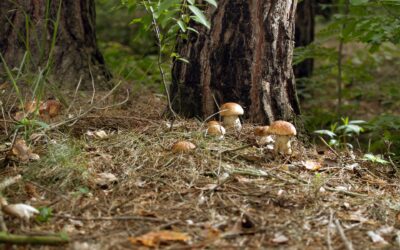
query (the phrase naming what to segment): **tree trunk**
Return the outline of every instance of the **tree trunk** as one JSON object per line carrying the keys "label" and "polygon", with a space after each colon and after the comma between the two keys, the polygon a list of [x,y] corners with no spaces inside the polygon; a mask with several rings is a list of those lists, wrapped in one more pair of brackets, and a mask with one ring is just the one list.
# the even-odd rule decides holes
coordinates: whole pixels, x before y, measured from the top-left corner
{"label": "tree trunk", "polygon": [[[314,6],[315,0],[304,0],[298,4],[296,14],[296,20],[295,43],[296,47],[304,47],[310,44],[314,41],[315,21],[315,10]],[[312,75],[313,69],[314,60],[312,59],[307,59],[300,63],[294,66],[294,71],[296,78],[310,77]],[[297,86],[300,88],[304,88],[304,86]]]}
{"label": "tree trunk", "polygon": [[[26,51],[28,58],[25,68],[37,73],[39,69],[48,69],[51,81],[68,88],[76,86],[80,78],[82,78],[81,88],[92,88],[92,76],[97,88],[106,87],[111,76],[105,65],[103,57],[99,51],[96,43],[95,26],[95,11],[94,0],[76,0],[72,1],[54,0],[1,0],[0,5],[0,50],[9,68],[19,67]],[[4,67],[0,66],[0,75],[4,75]]]}
{"label": "tree trunk", "polygon": [[178,41],[177,52],[189,60],[190,65],[176,60],[172,69],[173,81],[171,88],[171,92],[173,108],[179,113],[185,116],[191,117],[195,116],[204,118],[218,111],[216,103],[220,105],[226,102],[236,102],[242,105],[245,111],[245,116],[250,122],[261,123],[269,123],[277,119],[292,120],[300,111],[295,90],[295,82],[292,67],[292,56],[294,44],[294,22],[296,5],[297,1],[293,0],[282,1],[278,0],[220,0],[218,8],[208,10],[212,26],[210,30],[198,25],[194,26],[200,34],[190,33],[187,40]]}

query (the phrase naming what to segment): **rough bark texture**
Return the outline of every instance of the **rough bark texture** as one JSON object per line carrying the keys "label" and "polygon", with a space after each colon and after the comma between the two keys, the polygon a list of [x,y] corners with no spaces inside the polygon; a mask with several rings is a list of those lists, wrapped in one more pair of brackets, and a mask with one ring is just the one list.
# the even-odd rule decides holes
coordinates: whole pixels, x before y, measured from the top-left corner
{"label": "rough bark texture", "polygon": [[[35,71],[46,66],[52,46],[54,50],[51,57],[50,74],[52,81],[66,87],[74,87],[82,76],[82,87],[91,88],[91,72],[97,86],[104,87],[111,76],[104,64],[104,60],[96,45],[95,24],[95,11],[94,0],[76,0],[72,1],[54,0],[1,0],[0,5],[0,51],[10,68],[19,67],[25,51],[29,51],[29,59],[26,65],[31,70]],[[59,9],[60,16],[58,29],[55,28]],[[51,45],[56,31],[56,38],[55,46]],[[5,72],[1,64],[0,74]]]}
{"label": "rough bark texture", "polygon": [[[314,41],[315,25],[315,8],[316,0],[304,0],[298,4],[296,14],[295,47],[302,47],[306,46],[310,44]],[[309,77],[312,75],[313,69],[314,59],[308,59],[294,66],[294,71],[296,78]]]}
{"label": "rough bark texture", "polygon": [[191,64],[186,64],[179,61],[175,62],[172,72],[173,76],[173,83],[171,89],[174,109],[181,114],[190,117],[196,116],[204,118],[214,113],[218,110],[216,103],[220,104],[233,101],[242,105],[245,110],[245,116],[250,122],[263,123],[267,124],[277,119],[292,120],[300,112],[295,90],[295,84],[292,66],[292,56],[294,44],[294,25],[296,1],[266,0],[220,0],[218,9],[208,10],[212,26],[210,30],[197,25],[200,35],[190,33],[188,40],[179,41],[177,48],[179,54],[189,60]]}

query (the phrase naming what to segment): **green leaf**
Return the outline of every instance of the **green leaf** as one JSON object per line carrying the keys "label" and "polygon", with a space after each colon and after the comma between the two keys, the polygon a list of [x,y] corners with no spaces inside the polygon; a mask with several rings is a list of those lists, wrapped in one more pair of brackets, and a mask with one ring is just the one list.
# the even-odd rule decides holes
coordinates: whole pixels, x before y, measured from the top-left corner
{"label": "green leaf", "polygon": [[138,23],[141,23],[142,22],[142,18],[136,18],[134,19],[129,23],[130,25]]}
{"label": "green leaf", "polygon": [[314,133],[319,134],[326,135],[330,137],[331,138],[337,137],[335,136],[337,135],[333,132],[329,130],[318,130],[314,131]]}
{"label": "green leaf", "polygon": [[207,19],[203,13],[200,9],[193,5],[189,5],[188,7],[195,16],[191,18],[195,21],[203,25],[209,29],[210,29],[210,24]]}
{"label": "green leaf", "polygon": [[351,124],[363,124],[368,123],[366,121],[362,120],[352,120],[348,123]]}
{"label": "green leaf", "polygon": [[350,4],[353,5],[357,6],[355,5],[361,5],[365,4],[369,2],[369,0],[350,0]]}
{"label": "green leaf", "polygon": [[370,161],[376,163],[384,164],[388,164],[389,162],[383,159],[382,158],[380,155],[376,155],[369,153],[368,153],[363,156],[363,160]]}
{"label": "green leaf", "polygon": [[192,5],[196,4],[195,3],[195,1],[193,0],[188,0],[188,3]]}
{"label": "green leaf", "polygon": [[217,8],[217,2],[214,0],[204,0],[207,2],[211,5],[212,5]]}
{"label": "green leaf", "polygon": [[178,20],[177,23],[180,28],[182,31],[182,32],[186,32],[187,28],[186,30],[186,25],[182,20]]}
{"label": "green leaf", "polygon": [[40,207],[42,208],[38,208],[39,212],[40,212],[38,216],[36,218],[35,217],[36,221],[41,222],[46,222],[51,218],[53,214],[52,212],[52,208],[44,207]]}
{"label": "green leaf", "polygon": [[185,63],[190,64],[190,62],[186,59],[182,57],[180,57],[176,59]]}
{"label": "green leaf", "polygon": [[199,32],[195,29],[191,27],[187,27],[187,30],[189,30],[197,34],[199,34]]}
{"label": "green leaf", "polygon": [[359,133],[364,131],[364,129],[363,128],[357,125],[351,124],[347,124],[349,125],[342,125],[337,128],[337,131],[341,131],[342,129],[344,132],[344,134],[350,134],[352,133],[357,134],[361,134]]}

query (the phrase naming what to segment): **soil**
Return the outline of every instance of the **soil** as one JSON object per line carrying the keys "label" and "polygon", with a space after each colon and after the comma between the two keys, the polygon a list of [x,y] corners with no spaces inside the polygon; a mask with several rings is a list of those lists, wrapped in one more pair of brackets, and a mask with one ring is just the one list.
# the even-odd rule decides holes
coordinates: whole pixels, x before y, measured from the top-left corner
{"label": "soil", "polygon": [[[4,219],[10,233],[25,235],[39,235],[65,232],[71,243],[60,246],[36,246],[35,249],[256,249],[395,249],[400,248],[399,179],[395,166],[388,164],[384,165],[361,160],[359,152],[339,151],[327,147],[305,146],[295,138],[293,143],[294,153],[290,156],[276,155],[266,148],[255,145],[253,133],[254,125],[246,123],[240,133],[228,133],[223,140],[204,135],[204,125],[202,121],[177,119],[172,123],[163,117],[166,97],[147,91],[133,95],[130,100],[120,105],[112,105],[124,99],[118,96],[108,98],[105,103],[98,100],[106,93],[97,93],[91,106],[91,93],[79,95],[71,109],[64,108],[60,115],[49,121],[50,126],[66,120],[71,116],[95,106],[92,110],[75,121],[66,123],[48,130],[34,129],[29,135],[21,129],[18,136],[28,138],[33,132],[38,136],[27,140],[31,149],[40,156],[40,160],[25,162],[16,159],[8,160],[6,166],[1,169],[1,179],[21,174],[24,179],[5,189],[3,193],[9,203],[26,203],[38,208],[51,208],[51,216],[46,216],[43,222],[32,219],[28,225],[21,226],[21,222],[6,215]],[[0,140],[0,161],[5,158],[12,139],[14,125],[12,120],[6,116],[2,120],[0,129],[5,132]],[[198,147],[189,153],[174,154],[169,150],[177,140],[188,140]],[[106,183],[99,183],[98,179],[102,173],[112,173],[116,179]],[[182,233],[176,238],[162,236],[167,231]],[[101,130],[106,132],[93,135],[87,131],[97,132]],[[25,246],[17,249],[29,249],[34,247]],[[151,239],[148,233],[158,235]]]}

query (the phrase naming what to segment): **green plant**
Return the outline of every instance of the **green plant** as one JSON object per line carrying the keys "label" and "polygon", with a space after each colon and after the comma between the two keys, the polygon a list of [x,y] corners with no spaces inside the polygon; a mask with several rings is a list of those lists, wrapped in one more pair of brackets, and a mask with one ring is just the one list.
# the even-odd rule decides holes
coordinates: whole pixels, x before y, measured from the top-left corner
{"label": "green plant", "polygon": [[364,160],[369,161],[373,163],[388,164],[389,162],[383,159],[381,155],[375,155],[371,153],[366,153],[368,154],[364,154],[363,159]]}
{"label": "green plant", "polygon": [[341,124],[336,122],[331,125],[329,130],[318,130],[314,131],[315,134],[324,135],[329,138],[328,144],[335,147],[340,148],[346,148],[353,149],[353,145],[348,141],[359,136],[362,131],[366,130],[361,126],[367,123],[362,120],[351,120],[347,117],[345,118],[341,118]]}
{"label": "green plant", "polygon": [[36,216],[35,220],[38,222],[42,222],[40,223],[47,222],[53,215],[53,213],[52,208],[46,207],[41,207],[37,209],[40,211],[38,212],[40,212],[38,216]]}

